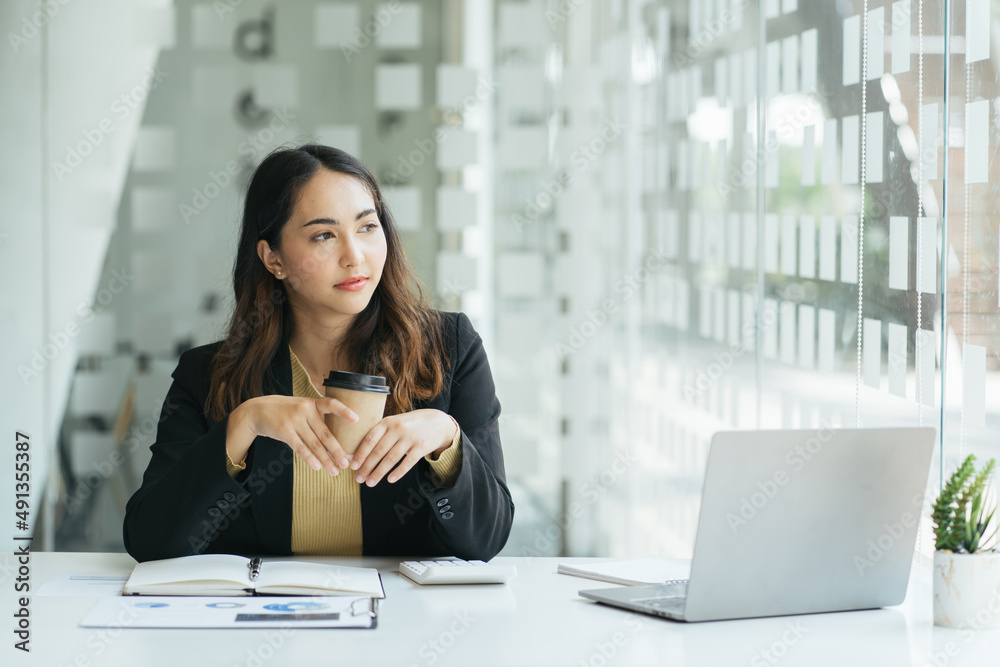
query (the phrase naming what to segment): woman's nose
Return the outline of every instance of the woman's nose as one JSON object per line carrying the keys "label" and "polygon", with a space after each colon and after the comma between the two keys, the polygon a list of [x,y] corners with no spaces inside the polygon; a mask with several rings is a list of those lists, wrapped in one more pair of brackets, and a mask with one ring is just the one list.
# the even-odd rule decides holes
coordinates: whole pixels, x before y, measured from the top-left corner
{"label": "woman's nose", "polygon": [[364,260],[364,256],[362,252],[360,243],[356,240],[350,237],[348,237],[345,243],[341,260],[344,263],[351,266],[359,265]]}

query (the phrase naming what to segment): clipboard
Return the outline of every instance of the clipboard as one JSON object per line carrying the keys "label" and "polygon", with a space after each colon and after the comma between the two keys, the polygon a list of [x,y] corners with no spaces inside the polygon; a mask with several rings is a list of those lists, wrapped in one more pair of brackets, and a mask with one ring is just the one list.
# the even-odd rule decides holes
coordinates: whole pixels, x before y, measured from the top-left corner
{"label": "clipboard", "polygon": [[273,628],[291,629],[336,628],[373,629],[377,627],[378,599],[366,596],[243,596],[239,597],[167,596],[146,596],[110,596],[101,599],[89,610],[80,623],[81,627],[150,628],[198,629]]}

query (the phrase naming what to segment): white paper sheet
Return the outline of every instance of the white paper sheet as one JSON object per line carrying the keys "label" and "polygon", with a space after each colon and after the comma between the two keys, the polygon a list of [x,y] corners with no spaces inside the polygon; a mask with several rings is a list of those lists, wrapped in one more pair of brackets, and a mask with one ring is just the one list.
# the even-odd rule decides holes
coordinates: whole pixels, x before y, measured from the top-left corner
{"label": "white paper sheet", "polygon": [[374,627],[371,598],[347,596],[299,596],[295,597],[275,596],[202,597],[158,596],[113,596],[100,599],[81,620],[80,627],[143,628],[366,628]]}
{"label": "white paper sheet", "polygon": [[731,103],[734,108],[741,106],[743,103],[741,95],[743,79],[742,53],[734,53],[729,56],[729,62],[728,71],[730,79],[728,88],[729,96]]}
{"label": "white paper sheet", "polygon": [[826,372],[834,372],[835,347],[835,311],[827,309],[819,309],[818,318],[818,364],[819,370]]}
{"label": "white paper sheet", "polygon": [[750,352],[755,349],[756,333],[757,329],[756,316],[756,294],[752,292],[748,293],[744,292],[742,295],[742,315],[741,324],[742,344],[745,351]]}
{"label": "white paper sheet", "polygon": [[379,6],[378,11],[386,13],[392,12],[392,19],[382,25],[375,37],[376,44],[379,48],[388,49],[415,49],[420,47],[422,42],[421,30],[422,26],[422,8],[420,2],[397,2]]}
{"label": "white paper sheet", "polygon": [[984,183],[988,181],[988,161],[991,139],[989,127],[990,100],[982,100],[965,104],[965,144],[964,148],[965,162],[965,183]]}
{"label": "white paper sheet", "polygon": [[37,597],[79,597],[116,596],[120,594],[123,585],[128,578],[127,574],[87,573],[55,572],[33,594]]}
{"label": "white paper sheet", "polygon": [[782,215],[781,240],[781,274],[788,276],[795,276],[798,250],[797,243],[798,219],[793,215]]}
{"label": "white paper sheet", "polygon": [[801,367],[809,369],[813,369],[815,362],[815,325],[816,318],[813,306],[803,304],[799,306],[798,319],[798,362]]}
{"label": "white paper sheet", "polygon": [[863,381],[868,386],[878,389],[880,384],[881,364],[881,321],[876,319],[864,318],[863,323],[862,359],[863,371]]}
{"label": "white paper sheet", "polygon": [[879,111],[866,114],[866,145],[865,149],[866,165],[866,183],[881,183],[883,179],[884,147],[884,136],[883,113]]}
{"label": "white paper sheet", "polygon": [[792,35],[783,39],[781,44],[782,54],[781,91],[784,94],[793,94],[798,92],[799,84],[798,80],[799,50],[798,35]]}
{"label": "white paper sheet", "polygon": [[841,176],[843,184],[855,184],[859,182],[859,140],[859,116],[855,115],[843,116],[842,123],[842,147]]}
{"label": "white paper sheet", "polygon": [[280,108],[286,106],[297,107],[299,102],[298,65],[288,65],[254,64],[251,71],[254,93],[254,103],[265,108]]}
{"label": "white paper sheet", "polygon": [[860,14],[844,18],[843,27],[843,86],[859,83],[860,79],[860,65],[861,51],[860,47],[861,19]]}
{"label": "white paper sheet", "polygon": [[774,41],[766,44],[766,76],[765,80],[766,84],[765,91],[767,99],[770,99],[778,95],[780,91],[781,45],[780,41]]}
{"label": "white paper sheet", "polygon": [[729,212],[727,215],[727,225],[725,242],[726,246],[727,262],[730,268],[736,269],[740,269],[742,247],[740,234],[741,228],[741,221],[739,212]]}
{"label": "white paper sheet", "polygon": [[[352,44],[355,38],[355,30],[360,24],[360,9],[357,4],[338,4],[323,3],[315,6],[314,23],[314,39],[316,48],[339,48],[343,45]],[[212,17],[215,23],[222,23],[212,7],[206,4],[204,8],[212,10]]]}
{"label": "white paper sheet", "polygon": [[858,217],[849,215],[841,218],[841,265],[840,278],[843,283],[857,283],[858,265]]}
{"label": "white paper sheet", "polygon": [[829,118],[824,121],[822,144],[821,169],[821,183],[825,185],[834,184],[836,181],[837,169],[837,152],[838,120],[835,118]]}
{"label": "white paper sheet", "polygon": [[799,235],[799,275],[804,278],[815,278],[816,264],[816,226],[815,217],[811,215],[804,215],[800,218]]}
{"label": "white paper sheet", "polygon": [[[917,369],[919,394],[916,399],[923,405],[932,407],[936,405],[935,386],[936,337],[933,331],[917,329],[916,334],[915,356]],[[916,351],[919,350],[919,356]]]}
{"label": "white paper sheet", "polygon": [[158,186],[133,185],[131,189],[131,227],[133,231],[140,232],[169,230],[177,224],[179,216],[173,188]]}
{"label": "white paper sheet", "polygon": [[910,44],[911,22],[910,15],[911,7],[910,0],[899,0],[892,3],[891,67],[891,73],[896,74],[906,72],[910,69]]}
{"label": "white paper sheet", "polygon": [[906,376],[908,359],[907,340],[907,326],[895,323],[888,323],[888,360],[889,392],[902,398],[906,398]]}
{"label": "white paper sheet", "polygon": [[803,128],[803,140],[801,158],[801,185],[806,186],[813,186],[816,182],[816,168],[815,151],[816,147],[815,138],[815,125],[808,125]]}
{"label": "white paper sheet", "polygon": [[966,62],[971,63],[989,58],[990,52],[990,0],[966,0],[965,6],[966,22],[965,38],[966,42]]}
{"label": "white paper sheet", "polygon": [[802,78],[801,89],[803,93],[815,92],[817,89],[817,66],[818,32],[816,28],[803,31],[801,35],[801,56]]}
{"label": "white paper sheet", "polygon": [[669,580],[687,579],[690,575],[690,559],[667,559],[655,557],[641,559],[619,560],[589,564],[558,564],[557,572],[606,582],[630,585],[663,583]]}
{"label": "white paper sheet", "polygon": [[714,85],[716,100],[717,104],[721,107],[727,106],[727,87],[729,82],[727,69],[728,67],[728,59],[724,56],[715,60],[714,65]]}
{"label": "white paper sheet", "polygon": [[797,345],[796,328],[796,310],[794,302],[780,302],[780,358],[782,363],[793,366],[796,362]]}
{"label": "white paper sheet", "polygon": [[727,319],[727,343],[731,345],[737,345],[741,343],[740,294],[739,290],[729,289],[726,294],[728,308]]}
{"label": "white paper sheet", "polygon": [[980,428],[985,428],[985,388],[986,348],[978,345],[965,344],[963,348],[963,376],[962,417],[965,425]]}
{"label": "white paper sheet", "polygon": [[712,289],[714,310],[713,321],[713,329],[712,336],[715,341],[720,343],[725,341],[726,298],[725,290],[719,286]]}
{"label": "white paper sheet", "polygon": [[[778,354],[778,322],[779,314],[778,301],[766,297],[763,301],[763,311],[770,314],[764,320],[764,324],[762,334],[762,349],[764,357],[768,359],[776,359]],[[773,323],[768,323],[770,318],[773,318]]]}
{"label": "white paper sheet", "polygon": [[777,273],[779,268],[779,238],[778,215],[771,213],[767,213],[764,217],[764,271],[767,273]]}
{"label": "white paper sheet", "polygon": [[712,327],[711,318],[713,313],[712,302],[712,291],[710,287],[706,286],[698,286],[699,298],[699,336],[706,339],[710,338],[712,333]]}
{"label": "white paper sheet", "polygon": [[391,210],[398,229],[402,231],[415,231],[420,229],[422,224],[422,189],[418,186],[410,185],[402,186],[383,186],[382,191],[386,202]]}
{"label": "white paper sheet", "polygon": [[757,248],[758,241],[757,236],[757,226],[755,214],[746,212],[742,215],[742,225],[743,229],[742,240],[742,268],[746,270],[754,270],[756,266]]}
{"label": "white paper sheet", "polygon": [[908,290],[908,264],[909,250],[908,239],[909,217],[893,216],[890,219],[889,258],[889,269],[888,284],[891,289]]}
{"label": "white paper sheet", "polygon": [[916,289],[922,293],[937,294],[937,219],[924,217],[918,219],[919,233],[917,250],[920,263],[918,267]]}
{"label": "white paper sheet", "polygon": [[920,112],[919,133],[919,142],[920,158],[922,165],[922,176],[924,180],[936,180],[938,176],[938,146],[937,148],[939,113],[937,103],[923,105]]}
{"label": "white paper sheet", "polygon": [[695,210],[689,211],[688,234],[688,258],[690,262],[701,262],[703,246],[702,243],[702,237],[704,230],[702,212]]}
{"label": "white paper sheet", "polygon": [[868,81],[881,79],[884,73],[885,50],[884,41],[885,28],[884,17],[884,6],[869,10],[868,14],[867,35],[868,40],[867,51],[868,58],[867,71],[867,77]]}
{"label": "white paper sheet", "polygon": [[380,110],[415,110],[420,108],[422,103],[421,65],[413,63],[401,63],[397,64],[378,64],[375,68],[375,109]]}

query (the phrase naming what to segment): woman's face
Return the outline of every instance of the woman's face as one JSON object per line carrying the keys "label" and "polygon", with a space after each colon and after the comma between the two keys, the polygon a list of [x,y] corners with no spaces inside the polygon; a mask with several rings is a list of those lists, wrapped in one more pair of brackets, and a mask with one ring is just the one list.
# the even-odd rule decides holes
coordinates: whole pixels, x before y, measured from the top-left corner
{"label": "woman's face", "polygon": [[387,242],[381,222],[377,216],[372,197],[362,182],[351,176],[321,168],[302,189],[292,214],[281,233],[280,251],[275,254],[263,240],[257,246],[266,267],[280,279],[286,280],[290,300],[319,320],[329,320],[332,326],[344,315],[354,316],[366,308],[381,278],[387,254]]}

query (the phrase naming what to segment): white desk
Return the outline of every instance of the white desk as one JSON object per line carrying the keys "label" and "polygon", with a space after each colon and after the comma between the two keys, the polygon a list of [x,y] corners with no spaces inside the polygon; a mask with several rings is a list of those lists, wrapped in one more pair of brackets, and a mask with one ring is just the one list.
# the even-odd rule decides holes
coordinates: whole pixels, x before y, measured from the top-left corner
{"label": "white desk", "polygon": [[[577,590],[610,585],[555,573],[557,562],[571,560],[550,558],[501,558],[496,561],[517,566],[518,575],[508,586],[445,586],[420,588],[396,573],[397,559],[331,559],[345,564],[377,567],[382,573],[386,596],[380,607],[377,630],[266,630],[103,630],[79,628],[78,623],[97,598],[41,596],[31,599],[31,655],[13,649],[14,579],[17,567],[10,552],[0,555],[1,664],[51,667],[97,665],[193,667],[208,666],[276,667],[280,665],[390,665],[397,667],[436,665],[557,665],[599,667],[650,665],[759,666],[924,666],[995,665],[1000,663],[1000,632],[969,633],[932,627],[929,572],[916,565],[905,605],[883,610],[693,624],[678,623],[598,605],[577,596]],[[32,591],[37,590],[53,572],[129,573],[135,562],[125,554],[33,553],[31,564]]]}

